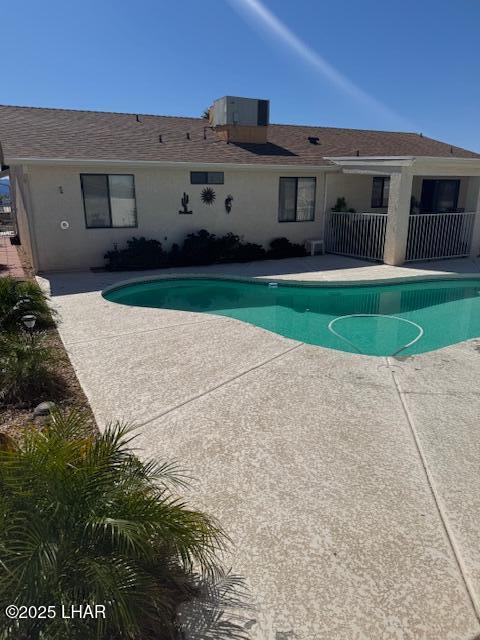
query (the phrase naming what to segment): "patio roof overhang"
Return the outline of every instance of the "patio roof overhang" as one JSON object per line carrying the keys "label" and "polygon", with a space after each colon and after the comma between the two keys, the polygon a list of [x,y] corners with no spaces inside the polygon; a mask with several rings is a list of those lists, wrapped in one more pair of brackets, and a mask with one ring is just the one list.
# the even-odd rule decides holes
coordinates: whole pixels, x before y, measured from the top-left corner
{"label": "patio roof overhang", "polygon": [[330,157],[326,158],[345,173],[349,173],[373,175],[389,175],[394,172],[408,171],[414,175],[480,176],[480,158],[461,158],[417,156],[379,157],[354,156],[352,157]]}

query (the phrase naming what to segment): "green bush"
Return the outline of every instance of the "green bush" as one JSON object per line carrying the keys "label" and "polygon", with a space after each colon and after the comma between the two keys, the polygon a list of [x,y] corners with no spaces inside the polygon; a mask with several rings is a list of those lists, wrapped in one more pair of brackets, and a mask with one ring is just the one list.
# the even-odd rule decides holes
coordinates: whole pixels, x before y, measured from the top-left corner
{"label": "green bush", "polygon": [[20,281],[10,276],[0,278],[0,331],[13,331],[21,328],[21,320],[22,316],[30,314],[35,315],[37,320],[37,326],[44,327],[53,325],[52,312],[48,304],[48,299],[35,282],[29,281]]}
{"label": "green bush", "polygon": [[205,228],[186,236],[181,246],[175,242],[168,253],[164,252],[160,242],[143,238],[133,238],[127,242],[127,246],[124,250],[117,247],[105,254],[107,270],[150,269],[168,267],[203,265],[221,263],[242,262],[293,257],[299,257],[307,255],[303,245],[292,243],[286,238],[277,238],[271,241],[270,248],[267,252],[261,245],[243,241],[240,236],[230,233],[220,236],[209,233]]}
{"label": "green bush", "polygon": [[110,271],[121,270],[130,270],[153,269],[164,267],[167,263],[167,256],[162,247],[159,241],[142,237],[137,238],[135,237],[127,241],[127,248],[120,249],[115,245],[113,250],[107,252],[104,257],[107,262],[106,267]]}
{"label": "green bush", "polygon": [[127,242],[127,247],[123,249],[116,247],[105,254],[107,270],[150,269],[173,266],[204,265],[217,263],[240,262],[263,259],[266,251],[259,245],[251,243],[243,243],[238,235],[231,233],[218,237],[204,229],[186,235],[181,247],[175,242],[168,253],[163,251],[161,243],[155,240],[148,240],[144,238],[133,238]]}
{"label": "green bush", "polygon": [[346,201],[345,197],[338,197],[336,203],[331,209],[332,212],[345,212],[354,213],[357,211],[353,208],[349,208]]}
{"label": "green bush", "polygon": [[184,240],[181,250],[181,256],[182,264],[189,265],[206,265],[216,262],[219,254],[218,247],[218,241],[215,235],[209,233],[206,229],[201,229],[200,231],[188,234]]}
{"label": "green bush", "polygon": [[175,637],[178,606],[196,595],[200,577],[213,576],[216,566],[216,554],[224,545],[225,537],[217,525],[206,515],[188,508],[173,491],[185,485],[185,479],[174,465],[140,461],[131,451],[132,431],[122,424],[109,425],[100,437],[88,434],[87,418],[75,412],[65,416],[55,411],[43,430],[29,429],[19,444],[8,443],[0,452],[0,608],[3,612],[8,604],[57,605],[57,612],[62,604],[68,611],[71,605],[96,604],[105,606],[105,619],[43,619],[10,620],[4,615],[0,616],[0,638],[64,640],[96,639],[107,640],[144,640]]}
{"label": "green bush", "polygon": [[181,263],[185,265],[200,265],[218,263],[245,262],[255,260],[262,260],[265,256],[265,251],[261,245],[250,243],[244,243],[239,236],[232,233],[217,237],[205,230],[198,231],[200,232],[189,234],[186,238],[180,251],[181,259]]}
{"label": "green bush", "polygon": [[236,252],[234,262],[248,262],[262,260],[267,257],[265,249],[261,245],[247,242],[242,244],[238,247]]}
{"label": "green bush", "polygon": [[291,243],[287,238],[283,237],[274,239],[270,243],[270,248],[267,253],[267,257],[273,259],[278,259],[294,257],[302,257],[307,255],[304,245]]}
{"label": "green bush", "polygon": [[173,267],[177,266],[181,266],[183,263],[182,253],[180,248],[177,243],[173,243],[170,250],[168,254],[168,264]]}
{"label": "green bush", "polygon": [[31,335],[24,331],[0,334],[0,404],[25,404],[31,405],[38,401],[51,399],[57,395],[61,387],[60,381],[54,369],[59,357],[54,349],[48,345],[45,334],[38,332]]}

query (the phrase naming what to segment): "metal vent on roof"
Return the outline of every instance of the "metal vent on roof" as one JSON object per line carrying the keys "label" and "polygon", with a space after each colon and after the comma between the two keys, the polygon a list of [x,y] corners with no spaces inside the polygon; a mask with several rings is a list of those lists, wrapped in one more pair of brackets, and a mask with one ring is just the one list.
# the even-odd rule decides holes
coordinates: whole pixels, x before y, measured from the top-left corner
{"label": "metal vent on roof", "polygon": [[308,136],[308,140],[311,144],[318,145],[319,143],[319,137],[312,136]]}

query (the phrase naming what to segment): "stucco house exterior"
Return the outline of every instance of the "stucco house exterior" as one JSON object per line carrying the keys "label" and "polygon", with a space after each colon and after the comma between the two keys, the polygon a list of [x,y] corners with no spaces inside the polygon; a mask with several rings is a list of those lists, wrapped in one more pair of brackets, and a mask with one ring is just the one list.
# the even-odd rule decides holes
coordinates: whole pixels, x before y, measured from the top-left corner
{"label": "stucco house exterior", "polygon": [[[9,175],[13,206],[20,240],[37,271],[80,270],[103,266],[103,255],[117,243],[121,248],[133,235],[159,239],[165,247],[202,228],[219,235],[232,231],[248,241],[267,245],[275,237],[286,237],[293,242],[322,239],[326,251],[365,258],[398,265],[410,260],[475,255],[480,253],[480,155],[415,133],[408,133],[269,124],[269,101],[226,97],[215,102],[207,119],[7,106],[0,106],[0,176]],[[212,203],[205,202],[205,189],[216,196]]]}

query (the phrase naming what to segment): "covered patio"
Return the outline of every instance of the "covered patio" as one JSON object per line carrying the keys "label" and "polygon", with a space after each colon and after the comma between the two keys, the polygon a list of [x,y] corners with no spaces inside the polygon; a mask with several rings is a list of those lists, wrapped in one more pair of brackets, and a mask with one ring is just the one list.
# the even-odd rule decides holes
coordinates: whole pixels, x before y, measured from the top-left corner
{"label": "covered patio", "polygon": [[416,261],[479,256],[480,250],[480,227],[479,223],[480,201],[480,163],[477,159],[408,157],[386,158],[345,157],[328,159],[342,169],[341,173],[327,174],[325,192],[325,222],[324,235],[327,252],[397,265]]}

